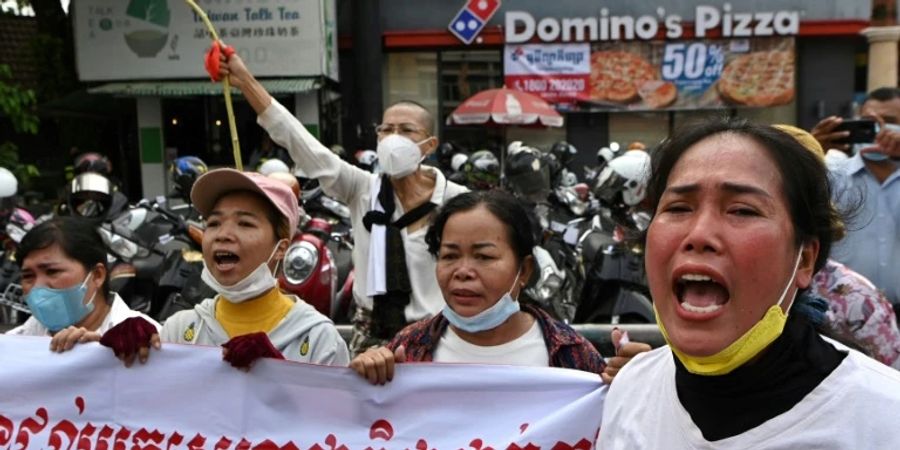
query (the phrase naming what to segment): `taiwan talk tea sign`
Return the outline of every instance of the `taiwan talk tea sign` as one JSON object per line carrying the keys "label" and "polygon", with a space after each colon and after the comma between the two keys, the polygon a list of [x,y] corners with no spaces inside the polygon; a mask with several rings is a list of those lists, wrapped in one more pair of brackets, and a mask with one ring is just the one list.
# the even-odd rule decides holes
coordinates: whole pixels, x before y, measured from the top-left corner
{"label": "taiwan talk tea sign", "polygon": [[[202,63],[205,52],[212,42],[209,33],[203,22],[183,0],[81,0],[72,3],[76,42],[77,67],[80,79],[84,81],[153,79],[207,77]],[[198,5],[207,13],[221,39],[235,48],[256,76],[314,76],[323,75],[338,80],[335,1],[329,0],[197,0]]]}

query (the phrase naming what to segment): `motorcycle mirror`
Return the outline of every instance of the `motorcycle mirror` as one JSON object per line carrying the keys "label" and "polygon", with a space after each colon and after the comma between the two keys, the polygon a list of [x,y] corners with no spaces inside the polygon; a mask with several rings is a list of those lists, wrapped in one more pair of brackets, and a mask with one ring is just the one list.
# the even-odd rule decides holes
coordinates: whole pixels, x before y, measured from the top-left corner
{"label": "motorcycle mirror", "polygon": [[202,246],[203,236],[204,232],[202,228],[193,224],[189,224],[187,232],[190,238],[197,244]]}

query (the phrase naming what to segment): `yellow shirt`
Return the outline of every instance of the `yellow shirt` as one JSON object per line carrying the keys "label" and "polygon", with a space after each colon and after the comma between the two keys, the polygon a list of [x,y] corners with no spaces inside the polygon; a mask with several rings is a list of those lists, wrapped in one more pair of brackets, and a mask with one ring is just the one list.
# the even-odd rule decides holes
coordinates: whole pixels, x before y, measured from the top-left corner
{"label": "yellow shirt", "polygon": [[283,320],[294,304],[293,300],[282,293],[279,289],[275,288],[255,299],[239,303],[233,303],[223,299],[216,302],[215,313],[216,320],[220,323],[229,336],[233,337],[261,331],[267,333],[273,329]]}

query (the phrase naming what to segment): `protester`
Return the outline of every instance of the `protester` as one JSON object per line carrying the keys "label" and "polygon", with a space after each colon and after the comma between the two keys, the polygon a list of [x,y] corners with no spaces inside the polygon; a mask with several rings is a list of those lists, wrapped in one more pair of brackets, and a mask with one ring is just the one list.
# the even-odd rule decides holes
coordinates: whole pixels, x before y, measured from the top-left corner
{"label": "protester", "polygon": [[109,290],[107,259],[107,248],[92,222],[69,217],[57,217],[35,227],[24,236],[18,247],[15,260],[20,263],[23,294],[33,314],[24,324],[7,332],[12,335],[53,336],[50,346],[51,351],[62,352],[71,349],[76,343],[97,340],[100,335],[124,320],[133,317],[142,317],[158,330],[160,325],[140,312],[131,310],[117,294]]}
{"label": "protester", "polygon": [[[885,296],[866,278],[849,268],[829,258],[823,267],[814,275],[809,292],[827,301],[827,310],[816,324],[819,331],[865,353],[883,363],[900,370],[900,332],[892,306]],[[795,138],[821,161],[827,165],[823,149],[819,142],[809,133],[804,130],[788,125],[772,125]]]}
{"label": "protester", "polygon": [[318,364],[345,365],[350,361],[346,345],[331,321],[301,299],[283,294],[277,287],[278,266],[296,229],[299,218],[297,199],[285,183],[259,174],[219,168],[201,176],[194,185],[191,195],[192,202],[207,221],[202,244],[204,268],[201,279],[219,294],[204,301],[191,310],[178,312],[166,321],[160,334],[142,340],[134,339],[135,334],[143,337],[139,324],[123,324],[104,335],[103,339],[129,366],[138,355],[143,363],[149,354],[148,345],[159,348],[159,341],[184,344],[221,345],[226,348],[225,359],[237,367],[248,367],[257,357],[271,357]]}
{"label": "protester", "polygon": [[[900,264],[900,171],[898,167],[900,156],[900,88],[891,87],[877,89],[869,93],[860,110],[861,117],[875,119],[881,127],[874,144],[856,144],[852,146],[853,157],[835,164],[831,171],[837,192],[844,194],[834,198],[837,203],[844,205],[862,202],[862,207],[847,225],[848,235],[836,244],[831,257],[863,275],[883,291],[896,310],[900,308],[900,279],[897,268]],[[813,134],[819,133],[817,137],[826,149],[834,145],[835,133],[844,133],[843,138],[847,132],[835,132],[834,128],[841,122],[839,118],[827,118],[818,124]]]}
{"label": "protester", "polygon": [[258,122],[268,133],[274,142],[285,147],[297,165],[308,177],[318,179],[326,194],[348,205],[351,212],[354,247],[352,259],[355,270],[353,293],[356,305],[350,349],[355,355],[374,345],[385,343],[410,322],[433,316],[445,306],[433,274],[434,262],[428,254],[424,240],[429,216],[433,209],[467,189],[445,179],[444,175],[434,168],[420,165],[421,161],[437,147],[438,140],[433,131],[434,120],[428,110],[411,100],[394,103],[384,111],[383,123],[376,128],[378,139],[378,160],[383,176],[369,173],[342,160],[310,134],[297,118],[271,97],[249,71],[237,54],[226,56],[224,51],[220,58],[218,76],[229,77],[230,84],[239,89],[258,115]]}
{"label": "protester", "polygon": [[753,125],[737,120],[724,120],[693,126],[668,139],[656,153],[649,193],[655,215],[648,230],[646,253],[647,275],[662,334],[669,345],[635,357],[618,374],[604,405],[601,448],[757,448],[777,445],[784,448],[815,448],[827,443],[828,448],[899,448],[900,436],[893,424],[893,413],[900,405],[900,374],[856,352],[821,338],[793,305],[802,300],[815,272],[825,264],[834,236],[840,233],[840,218],[830,201],[830,189],[825,166],[793,138],[770,127]]}
{"label": "protester", "polygon": [[601,374],[605,365],[598,352],[569,326],[553,319],[539,308],[518,302],[519,294],[534,270],[534,263],[531,254],[534,238],[526,210],[513,196],[500,191],[481,191],[462,194],[448,201],[439,211],[426,237],[429,252],[436,258],[436,277],[446,305],[439,314],[406,327],[387,346],[370,349],[352,360],[351,367],[374,384],[383,384],[393,378],[395,362],[410,362],[473,363],[564,367]]}

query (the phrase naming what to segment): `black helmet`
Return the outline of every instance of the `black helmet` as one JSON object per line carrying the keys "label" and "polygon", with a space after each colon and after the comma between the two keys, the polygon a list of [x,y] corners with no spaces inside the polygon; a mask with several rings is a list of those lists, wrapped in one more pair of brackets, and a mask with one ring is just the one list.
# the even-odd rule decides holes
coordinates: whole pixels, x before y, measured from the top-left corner
{"label": "black helmet", "polygon": [[551,148],[550,153],[564,166],[568,164],[577,153],[577,149],[572,145],[565,141],[557,141]]}
{"label": "black helmet", "polygon": [[507,185],[511,192],[517,196],[535,203],[546,200],[550,192],[550,167],[547,163],[548,159],[539,151],[533,148],[525,146],[521,146],[508,156],[506,165]]}
{"label": "black helmet", "polygon": [[459,151],[452,143],[448,142],[442,142],[438,147],[436,151],[436,156],[439,163],[442,168],[449,168],[450,166],[451,160],[455,153],[459,153]]}
{"label": "black helmet", "polygon": [[193,156],[183,156],[174,160],[171,168],[176,191],[185,199],[189,201],[190,192],[196,179],[208,171],[208,167],[200,158]]}
{"label": "black helmet", "polygon": [[94,152],[89,152],[81,155],[76,158],[73,165],[74,167],[74,175],[78,175],[89,172],[101,174],[106,177],[110,176],[112,173],[112,166],[108,159],[104,156]]}
{"label": "black helmet", "polygon": [[479,150],[471,155],[463,166],[463,170],[466,174],[467,183],[471,188],[484,190],[493,188],[498,184],[500,172],[500,165],[496,156],[488,150]]}
{"label": "black helmet", "polygon": [[75,177],[71,182],[67,200],[68,209],[71,214],[77,216],[95,218],[103,217],[109,209],[112,203],[114,191],[114,187],[107,177],[95,172],[85,172]]}

